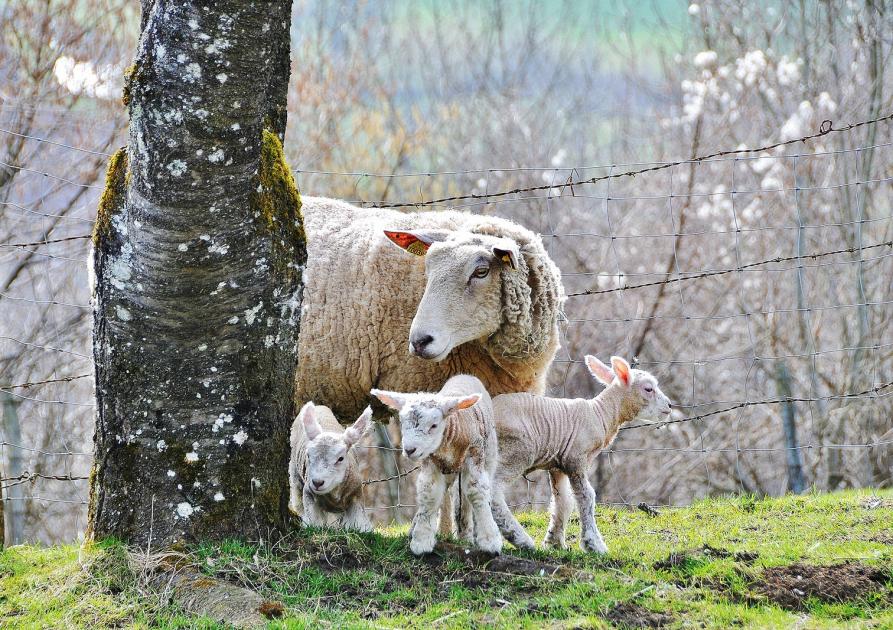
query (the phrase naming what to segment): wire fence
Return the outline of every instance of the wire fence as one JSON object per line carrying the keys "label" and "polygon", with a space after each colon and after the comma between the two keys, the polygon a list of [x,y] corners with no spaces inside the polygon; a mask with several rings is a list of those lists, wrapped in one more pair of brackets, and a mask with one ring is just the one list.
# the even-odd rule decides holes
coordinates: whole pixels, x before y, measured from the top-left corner
{"label": "wire fence", "polygon": [[[893,213],[889,171],[890,115],[839,126],[825,120],[814,134],[761,146],[717,151],[683,160],[570,167],[518,167],[399,173],[338,172],[308,168],[295,169],[302,191],[355,190],[354,203],[372,208],[429,209],[447,206],[503,215],[539,232],[563,275],[567,297],[560,353],[553,365],[548,388],[553,396],[592,396],[597,390],[582,367],[582,354],[625,355],[656,375],[675,402],[675,416],[662,423],[636,422],[623,427],[615,444],[599,458],[592,477],[604,503],[629,506],[682,504],[720,492],[781,492],[815,487],[880,486],[893,484],[893,281]],[[0,243],[0,267],[8,274],[0,289],[6,323],[0,339],[4,420],[0,482],[8,510],[19,504],[58,504],[59,509],[33,518],[71,517],[64,539],[83,529],[93,421],[85,260],[89,235],[79,234],[91,219],[101,184],[51,172],[58,162],[39,152],[36,164],[0,162],[20,183],[0,190],[7,242]],[[367,509],[388,518],[406,518],[414,506],[413,478],[419,467],[409,468],[401,456],[396,433],[381,429],[366,473]],[[383,179],[405,182],[398,190],[457,189],[454,193],[403,201],[364,198],[365,183]],[[0,134],[51,148],[55,157],[82,154],[106,158],[109,148],[82,148],[64,138],[43,137],[0,127]],[[548,503],[548,481],[541,475],[520,480],[511,492],[513,507],[538,507]],[[855,130],[873,127],[874,141],[860,143]]]}

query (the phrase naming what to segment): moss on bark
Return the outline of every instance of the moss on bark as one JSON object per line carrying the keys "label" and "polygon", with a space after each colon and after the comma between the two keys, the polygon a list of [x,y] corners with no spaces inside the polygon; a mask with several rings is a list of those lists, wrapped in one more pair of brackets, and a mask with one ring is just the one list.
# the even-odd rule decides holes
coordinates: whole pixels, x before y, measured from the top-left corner
{"label": "moss on bark", "polygon": [[[299,255],[306,245],[306,238],[301,210],[301,198],[291,170],[286,161],[281,141],[275,133],[266,128],[262,132],[260,161],[257,177],[257,181],[251,200],[252,209],[259,214],[262,221],[272,237],[274,250],[283,246],[294,248],[294,253]],[[289,280],[294,271],[293,266],[289,266],[285,269],[278,269]]]}
{"label": "moss on bark", "polygon": [[100,199],[92,235],[93,246],[97,248],[101,240],[109,231],[112,216],[123,207],[127,181],[128,161],[126,149],[122,147],[115,152],[110,158],[106,175],[105,186]]}

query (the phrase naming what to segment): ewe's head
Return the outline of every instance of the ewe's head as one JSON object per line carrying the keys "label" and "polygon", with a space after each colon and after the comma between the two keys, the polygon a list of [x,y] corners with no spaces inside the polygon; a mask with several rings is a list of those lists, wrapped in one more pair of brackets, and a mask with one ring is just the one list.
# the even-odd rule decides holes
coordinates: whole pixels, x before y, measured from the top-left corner
{"label": "ewe's head", "polygon": [[425,256],[426,276],[426,288],[410,328],[409,352],[417,357],[438,361],[446,357],[452,349],[466,342],[486,339],[498,331],[503,322],[503,274],[520,274],[521,257],[517,243],[511,239],[492,236],[442,230],[426,230],[407,232],[384,232],[394,243],[413,254]]}
{"label": "ewe's head", "polygon": [[317,411],[312,402],[307,402],[301,410],[298,417],[302,422],[308,441],[306,445],[307,465],[305,484],[314,494],[323,495],[329,493],[343,482],[348,468],[348,452],[372,427],[371,417],[373,413],[368,406],[360,417],[342,433],[324,431],[317,420]]}
{"label": "ewe's head", "polygon": [[462,409],[466,409],[477,403],[482,395],[477,393],[461,397],[424,393],[399,393],[372,389],[371,393],[387,406],[399,412],[403,453],[411,459],[421,460],[429,456],[437,450],[441,444],[448,416]]}
{"label": "ewe's head", "polygon": [[611,358],[611,368],[606,365],[593,356],[587,355],[584,360],[593,377],[606,386],[612,386],[623,394],[622,412],[624,404],[628,416],[622,419],[627,422],[637,417],[656,419],[666,418],[671,412],[671,401],[660,389],[656,378],[647,371],[631,368],[625,360],[616,356]]}

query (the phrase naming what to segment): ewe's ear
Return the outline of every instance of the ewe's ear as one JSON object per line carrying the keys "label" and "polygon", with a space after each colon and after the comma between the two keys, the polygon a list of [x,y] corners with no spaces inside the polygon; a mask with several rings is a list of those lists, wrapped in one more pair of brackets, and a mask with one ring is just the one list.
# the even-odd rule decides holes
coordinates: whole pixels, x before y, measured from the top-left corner
{"label": "ewe's ear", "polygon": [[620,382],[628,386],[630,383],[630,367],[626,360],[617,356],[612,356],[611,361],[614,373]]}
{"label": "ewe's ear", "polygon": [[445,400],[440,406],[442,412],[445,417],[456,411],[469,408],[475,405],[481,399],[481,394],[475,393],[470,395],[462,397],[452,397]]}
{"label": "ewe's ear", "polygon": [[319,436],[322,432],[322,429],[315,417],[315,408],[313,402],[307,402],[300,411],[298,417],[302,422],[308,439],[312,440]]}
{"label": "ewe's ear", "polygon": [[399,247],[417,256],[425,256],[431,244],[436,241],[442,241],[446,239],[449,231],[443,230],[405,231],[399,231],[383,230],[386,237]]}
{"label": "ewe's ear", "polygon": [[400,411],[407,401],[404,395],[395,392],[373,389],[369,393],[379,399],[382,403],[394,410]]}
{"label": "ewe's ear", "polygon": [[499,243],[493,247],[493,256],[510,266],[515,271],[518,267],[518,261],[520,254],[517,243],[509,239],[501,238]]}
{"label": "ewe's ear", "polygon": [[585,355],[585,363],[591,374],[595,379],[604,385],[608,385],[613,381],[615,376],[611,369],[597,358],[591,355]]}
{"label": "ewe's ear", "polygon": [[348,449],[360,441],[372,427],[372,408],[367,406],[359,418],[349,427],[345,431],[344,436]]}

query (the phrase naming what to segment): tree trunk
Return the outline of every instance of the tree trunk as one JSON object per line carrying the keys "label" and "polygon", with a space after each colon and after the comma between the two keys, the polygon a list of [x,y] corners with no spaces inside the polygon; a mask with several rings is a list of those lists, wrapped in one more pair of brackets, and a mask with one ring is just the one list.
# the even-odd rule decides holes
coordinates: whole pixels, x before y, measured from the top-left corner
{"label": "tree trunk", "polygon": [[293,390],[306,248],[298,192],[282,153],[288,76],[291,2],[188,1],[144,0],[141,39],[134,64],[127,70],[124,97],[130,113],[130,144],[112,157],[94,231],[94,357],[96,376],[96,459],[90,494],[89,534],[95,537],[113,536],[138,545],[165,546],[182,541],[240,536],[265,537],[289,526],[287,468],[289,427],[294,413]]}

